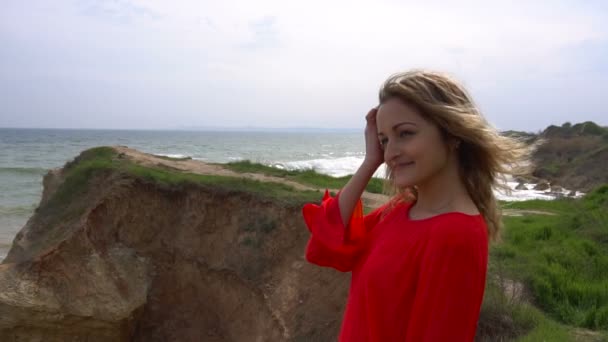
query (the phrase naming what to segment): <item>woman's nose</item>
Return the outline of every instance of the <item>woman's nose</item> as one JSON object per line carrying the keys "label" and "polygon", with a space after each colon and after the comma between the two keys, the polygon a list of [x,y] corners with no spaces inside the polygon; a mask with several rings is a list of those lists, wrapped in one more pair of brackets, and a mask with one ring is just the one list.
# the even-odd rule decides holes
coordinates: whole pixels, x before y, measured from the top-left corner
{"label": "woman's nose", "polygon": [[389,163],[391,160],[399,156],[400,155],[400,151],[396,145],[396,144],[390,141],[386,144],[384,156],[385,162]]}

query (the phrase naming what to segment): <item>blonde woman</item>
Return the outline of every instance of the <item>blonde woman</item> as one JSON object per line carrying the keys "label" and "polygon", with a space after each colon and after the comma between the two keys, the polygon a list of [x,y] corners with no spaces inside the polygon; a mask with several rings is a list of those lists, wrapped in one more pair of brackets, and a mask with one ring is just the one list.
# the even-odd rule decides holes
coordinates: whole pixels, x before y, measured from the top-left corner
{"label": "blonde woman", "polygon": [[[415,70],[391,76],[382,86],[379,96],[379,106],[369,111],[365,131],[366,155],[362,164],[344,188],[333,198],[326,192],[321,205],[307,204],[302,211],[311,236],[305,251],[308,262],[352,273],[351,284],[340,333],[339,341],[473,341],[485,287],[488,256],[488,242],[497,238],[501,225],[500,212],[492,188],[500,185],[497,178],[522,169],[515,167],[528,155],[524,145],[501,135],[487,123],[462,85],[447,75],[434,72]],[[382,163],[386,163],[388,183],[394,192],[389,202],[364,217],[360,198],[369,180]]]}

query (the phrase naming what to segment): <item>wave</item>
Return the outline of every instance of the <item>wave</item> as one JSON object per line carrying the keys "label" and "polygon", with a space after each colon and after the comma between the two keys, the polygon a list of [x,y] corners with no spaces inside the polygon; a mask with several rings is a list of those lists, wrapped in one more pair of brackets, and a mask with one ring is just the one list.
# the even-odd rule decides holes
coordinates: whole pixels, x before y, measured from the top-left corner
{"label": "wave", "polygon": [[[507,201],[522,201],[535,199],[546,200],[553,200],[559,197],[569,196],[571,190],[564,188],[558,191],[550,190],[552,189],[542,190],[533,190],[536,184],[532,183],[525,183],[524,186],[526,189],[517,190],[516,187],[520,184],[517,182],[507,181],[506,185],[511,189],[511,193],[509,194],[496,190],[494,192],[497,198],[497,199]],[[584,197],[585,193],[579,191],[575,191],[574,198]]]}
{"label": "wave", "polygon": [[[317,159],[270,163],[270,166],[288,170],[309,170],[311,169],[323,174],[329,175],[335,177],[341,177],[354,174],[363,161],[363,157],[348,156],[346,157],[327,159]],[[384,174],[384,165],[373,175],[376,177],[382,177]]]}
{"label": "wave", "polygon": [[172,154],[158,153],[154,153],[155,157],[156,156],[166,157],[176,159],[181,159],[192,158],[191,156],[182,154]]}
{"label": "wave", "polygon": [[48,171],[48,169],[36,167],[0,167],[0,174],[8,174],[31,175],[45,175]]}
{"label": "wave", "polygon": [[28,216],[32,214],[35,210],[36,208],[36,204],[27,204],[29,205],[16,206],[12,207],[8,206],[1,206],[0,204],[0,216]]}
{"label": "wave", "polygon": [[[328,159],[316,159],[296,161],[270,163],[269,165],[283,169],[292,170],[307,170],[312,169],[320,173],[336,177],[341,177],[354,174],[363,161],[364,157],[347,156],[347,157]],[[567,189],[560,190],[560,194],[549,190],[544,191],[532,190],[536,184],[525,184],[527,190],[516,190],[517,182],[506,182],[511,190],[510,194],[496,190],[494,192],[497,199],[507,201],[522,201],[534,199],[553,200],[561,196],[565,196],[571,192]],[[383,178],[385,174],[386,167],[384,164],[375,172],[374,177]],[[585,194],[576,190],[575,198],[581,197]]]}

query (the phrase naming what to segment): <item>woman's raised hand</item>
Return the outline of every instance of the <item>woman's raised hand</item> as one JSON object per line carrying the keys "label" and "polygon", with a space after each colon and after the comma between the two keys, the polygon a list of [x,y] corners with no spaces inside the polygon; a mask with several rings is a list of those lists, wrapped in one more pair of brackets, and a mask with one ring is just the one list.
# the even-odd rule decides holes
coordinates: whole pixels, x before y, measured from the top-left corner
{"label": "woman's raised hand", "polygon": [[379,142],[376,122],[377,108],[373,108],[368,113],[366,117],[367,122],[365,130],[366,152],[365,158],[363,163],[343,188],[340,193],[339,201],[339,205],[342,222],[348,223],[354,211],[356,205],[370,180],[375,172],[384,160],[384,155]]}
{"label": "woman's raised hand", "polygon": [[378,107],[375,107],[369,111],[366,117],[367,124],[366,125],[365,131],[366,153],[364,162],[376,168],[380,166],[384,161],[384,153],[379,142],[377,128],[376,119]]}

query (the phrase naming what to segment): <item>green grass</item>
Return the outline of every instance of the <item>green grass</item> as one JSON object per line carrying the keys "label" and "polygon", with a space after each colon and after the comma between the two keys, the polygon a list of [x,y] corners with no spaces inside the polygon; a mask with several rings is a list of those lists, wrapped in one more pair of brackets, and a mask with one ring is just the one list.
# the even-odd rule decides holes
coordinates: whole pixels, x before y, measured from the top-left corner
{"label": "green grass", "polygon": [[[529,215],[518,217],[504,217],[505,231],[503,235],[504,242],[491,248],[490,274],[504,273],[507,277],[523,282],[531,292],[533,303],[546,313],[550,319],[544,323],[537,321],[534,336],[541,336],[545,333],[564,334],[555,324],[562,324],[577,327],[604,331],[608,329],[608,185],[603,185],[580,200],[531,201],[506,204],[502,207],[535,210],[544,210],[553,212],[559,215]],[[546,340],[555,340],[549,337],[542,337]],[[536,340],[532,337],[524,340]]]}
{"label": "green grass", "polygon": [[310,201],[318,201],[321,194],[317,191],[296,191],[293,187],[279,183],[265,182],[241,178],[211,175],[204,175],[178,172],[146,167],[138,164],[129,164],[124,168],[128,173],[138,177],[161,185],[174,186],[182,186],[186,184],[196,184],[202,186],[212,186],[217,189],[232,192],[244,192],[254,194],[260,198],[276,200],[281,200],[283,204],[296,205]]}
{"label": "green grass", "polygon": [[67,164],[64,170],[65,174],[65,180],[46,206],[50,210],[57,209],[82,195],[87,189],[89,182],[95,175],[107,172],[114,172],[126,176],[131,176],[167,187],[180,187],[186,185],[197,185],[205,187],[211,186],[218,191],[237,192],[242,192],[254,194],[262,199],[278,200],[287,205],[299,205],[305,202],[320,200],[321,193],[314,191],[297,191],[292,187],[280,183],[264,182],[242,178],[210,175],[204,175],[174,171],[158,168],[149,167],[133,163],[119,157],[116,151],[109,147],[98,147],[85,151],[73,161]]}
{"label": "green grass", "polygon": [[[315,169],[303,170],[285,170],[245,160],[243,161],[233,162],[221,165],[233,171],[243,173],[259,173],[271,176],[288,179],[302,184],[320,188],[340,189],[349,181],[352,176],[334,177],[318,173]],[[372,178],[366,188],[366,191],[373,193],[383,193],[383,179]]]}
{"label": "green grass", "polygon": [[[586,331],[580,334],[581,329],[557,321],[538,308],[528,302],[516,300],[499,288],[499,280],[488,280],[481,312],[480,327],[475,340],[480,342],[491,341],[511,341],[526,342],[549,341],[565,341],[604,342],[608,341],[608,331]],[[495,271],[490,273],[496,275]]]}
{"label": "green grass", "polygon": [[534,210],[546,211],[551,212],[557,214],[570,212],[574,206],[576,206],[578,202],[576,199],[566,198],[556,200],[537,200],[519,201],[511,202],[501,201],[500,204],[503,209],[511,209]]}
{"label": "green grass", "polygon": [[[113,160],[116,155],[116,151],[109,147],[99,147],[84,151],[76,158],[72,161],[66,164],[63,170],[64,181],[61,185],[45,205],[39,209],[39,211],[58,212],[63,212],[64,215],[51,215],[60,219],[65,220],[65,214],[71,209],[77,212],[81,211],[84,204],[82,201],[71,201],[82,195],[86,191],[88,183],[94,174],[112,169],[113,167]],[[75,204],[70,208],[66,206],[71,203]]]}
{"label": "green grass", "polygon": [[528,312],[535,321],[535,325],[532,330],[523,336],[519,337],[516,341],[521,342],[556,341],[572,341],[573,337],[570,328],[545,317],[539,310],[531,306],[525,306],[528,308]]}

